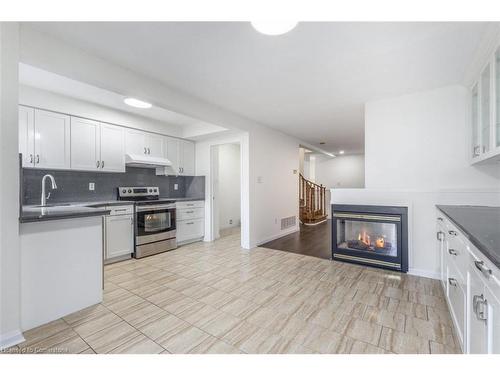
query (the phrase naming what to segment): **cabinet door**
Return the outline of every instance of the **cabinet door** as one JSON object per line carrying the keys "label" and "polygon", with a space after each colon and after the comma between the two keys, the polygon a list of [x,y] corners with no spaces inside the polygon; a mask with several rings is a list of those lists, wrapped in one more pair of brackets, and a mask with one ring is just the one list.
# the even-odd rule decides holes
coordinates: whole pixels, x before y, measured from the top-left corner
{"label": "cabinet door", "polygon": [[120,256],[130,254],[134,252],[133,229],[133,217],[130,215],[119,215],[117,216],[108,216],[104,219],[106,224],[105,231],[105,243],[106,245],[105,258],[109,259]]}
{"label": "cabinet door", "polygon": [[468,353],[475,354],[482,354],[487,353],[487,323],[486,316],[482,316],[480,312],[485,311],[485,304],[486,298],[484,294],[485,290],[484,284],[480,276],[475,269],[471,267],[468,272],[468,286],[469,290],[468,295]]}
{"label": "cabinet door", "polygon": [[35,162],[34,147],[34,109],[29,107],[19,106],[18,114],[19,130],[19,151],[22,155],[22,167],[33,167]]}
{"label": "cabinet door", "polygon": [[476,158],[481,155],[481,151],[479,135],[479,101],[478,86],[477,84],[472,88],[471,99],[471,136],[472,158]]}
{"label": "cabinet door", "polygon": [[176,175],[180,173],[179,156],[179,140],[174,138],[166,137],[166,153],[167,158],[172,164],[172,166],[168,168],[167,172],[171,172],[167,174],[174,174]]}
{"label": "cabinet door", "polygon": [[187,141],[180,141],[180,147],[181,145],[180,152],[181,150],[180,160],[181,174],[183,175],[194,176],[195,172],[195,146],[193,142]]}
{"label": "cabinet door", "polygon": [[146,138],[146,133],[141,131],[127,130],[125,138],[126,138],[126,144],[125,148],[127,154],[132,154],[139,155],[147,153]]}
{"label": "cabinet door", "polygon": [[495,103],[494,107],[495,111],[494,121],[495,121],[494,131],[495,147],[499,149],[498,151],[500,152],[500,47],[495,54],[495,72],[494,79],[495,91],[494,89],[495,95]]}
{"label": "cabinet door", "polygon": [[117,126],[106,124],[101,124],[100,129],[100,140],[101,170],[112,172],[125,172],[124,134],[124,129]]}
{"label": "cabinet door", "polygon": [[490,116],[491,104],[491,96],[490,89],[491,91],[490,79],[491,75],[490,70],[490,64],[488,64],[481,74],[480,83],[481,83],[480,96],[480,103],[481,109],[480,120],[481,118],[480,125],[481,153],[482,154],[488,153],[490,149],[490,142],[491,120]]}
{"label": "cabinet door", "polygon": [[485,298],[487,302],[488,316],[487,315],[488,323],[487,321],[488,331],[488,353],[493,354],[500,354],[500,299],[491,292],[487,286],[485,289]]}
{"label": "cabinet door", "polygon": [[204,219],[194,219],[192,220],[184,220],[176,222],[177,240],[179,242],[181,242],[198,239],[204,236]]}
{"label": "cabinet door", "polygon": [[35,109],[35,164],[36,168],[55,169],[70,169],[70,117],[66,115],[58,113]]}
{"label": "cabinet door", "polygon": [[94,171],[100,169],[100,124],[95,121],[75,117],[71,117],[71,168],[79,170],[90,170]]}
{"label": "cabinet door", "polygon": [[147,153],[149,156],[158,157],[163,157],[165,156],[164,151],[164,141],[163,136],[150,134],[147,137]]}

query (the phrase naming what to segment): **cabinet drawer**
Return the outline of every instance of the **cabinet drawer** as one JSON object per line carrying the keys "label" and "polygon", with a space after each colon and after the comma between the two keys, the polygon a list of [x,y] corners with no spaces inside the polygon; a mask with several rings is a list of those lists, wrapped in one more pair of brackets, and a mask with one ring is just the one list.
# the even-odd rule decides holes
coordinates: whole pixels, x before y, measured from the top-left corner
{"label": "cabinet drawer", "polygon": [[202,207],[197,207],[193,208],[183,209],[178,209],[177,212],[177,220],[184,220],[199,219],[204,217],[204,208]]}
{"label": "cabinet drawer", "polygon": [[204,203],[206,203],[202,200],[197,200],[199,201],[182,201],[176,202],[176,208],[180,210],[180,209],[197,208],[204,207]]}
{"label": "cabinet drawer", "polygon": [[195,239],[200,238],[204,236],[204,219],[195,219],[193,220],[189,220],[177,221],[176,225],[177,227],[177,241],[182,242]]}
{"label": "cabinet drawer", "polygon": [[466,318],[466,284],[457,270],[455,264],[449,264],[448,269],[448,278],[447,293],[450,310],[455,326],[457,330],[457,335],[463,350],[464,344],[466,321],[465,316]]}
{"label": "cabinet drawer", "polygon": [[106,206],[106,209],[110,210],[110,215],[130,215],[134,213],[134,206],[130,205],[125,205],[123,206]]}

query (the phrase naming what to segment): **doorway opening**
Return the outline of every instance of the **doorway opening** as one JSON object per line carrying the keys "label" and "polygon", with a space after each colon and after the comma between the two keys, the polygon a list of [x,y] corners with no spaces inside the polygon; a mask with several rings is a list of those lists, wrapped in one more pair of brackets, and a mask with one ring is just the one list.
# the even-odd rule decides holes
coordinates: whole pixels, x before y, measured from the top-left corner
{"label": "doorway opening", "polygon": [[213,205],[212,214],[212,239],[218,239],[232,235],[241,234],[241,149],[239,143],[226,143],[212,146],[212,201]]}

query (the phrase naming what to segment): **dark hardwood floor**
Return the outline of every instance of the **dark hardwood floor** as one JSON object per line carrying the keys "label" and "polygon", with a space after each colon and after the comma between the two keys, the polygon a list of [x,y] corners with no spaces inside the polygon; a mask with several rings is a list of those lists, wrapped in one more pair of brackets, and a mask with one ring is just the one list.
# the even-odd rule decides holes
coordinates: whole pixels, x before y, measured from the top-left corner
{"label": "dark hardwood floor", "polygon": [[326,222],[313,226],[300,225],[300,231],[291,234],[266,243],[260,246],[267,248],[280,250],[327,259],[331,259],[331,219]]}

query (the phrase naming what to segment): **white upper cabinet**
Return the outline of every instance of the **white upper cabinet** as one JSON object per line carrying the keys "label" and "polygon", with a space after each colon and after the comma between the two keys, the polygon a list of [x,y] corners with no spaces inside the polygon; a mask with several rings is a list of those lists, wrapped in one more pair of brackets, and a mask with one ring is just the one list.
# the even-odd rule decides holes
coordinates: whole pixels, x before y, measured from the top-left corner
{"label": "white upper cabinet", "polygon": [[113,125],[101,123],[100,130],[100,150],[101,170],[111,172],[125,172],[125,132],[123,128]]}
{"label": "white upper cabinet", "polygon": [[82,170],[113,172],[125,172],[124,149],[124,132],[123,128],[116,126],[76,117],[71,117],[71,169]]}
{"label": "white upper cabinet", "polygon": [[19,112],[18,116],[19,126],[19,151],[22,155],[22,167],[35,167],[34,144],[34,109],[29,107],[19,106]]}
{"label": "white upper cabinet", "polygon": [[95,121],[85,119],[76,117],[71,117],[71,168],[81,170],[96,170],[100,168],[100,123]]}
{"label": "white upper cabinet", "polygon": [[495,161],[500,160],[500,47],[495,52],[489,59],[480,74],[477,81],[471,88],[471,116],[470,120],[471,132],[471,163],[473,164],[485,161]]}
{"label": "white upper cabinet", "polygon": [[126,139],[126,144],[125,148],[127,154],[133,154],[138,155],[147,153],[146,142],[146,136],[145,132],[127,129],[125,137]]}
{"label": "white upper cabinet", "polygon": [[167,168],[167,174],[176,174],[176,175],[180,173],[179,158],[179,144],[178,139],[173,138],[169,137],[165,137],[166,153],[167,158],[172,164],[171,168]]}
{"label": "white upper cabinet", "polygon": [[142,154],[154,157],[164,157],[164,137],[160,135],[153,134],[142,131],[136,130],[126,130],[126,153],[138,155]]}
{"label": "white upper cabinet", "polygon": [[70,169],[70,116],[58,113],[35,109],[34,134],[34,151],[35,165],[37,168],[56,169]]}
{"label": "white upper cabinet", "polygon": [[180,140],[181,160],[181,175],[194,176],[195,172],[195,147],[194,143],[190,141]]}
{"label": "white upper cabinet", "polygon": [[171,168],[167,168],[167,174],[194,176],[195,174],[195,146],[193,142],[169,137],[166,137],[165,141],[166,155],[172,164]]}

